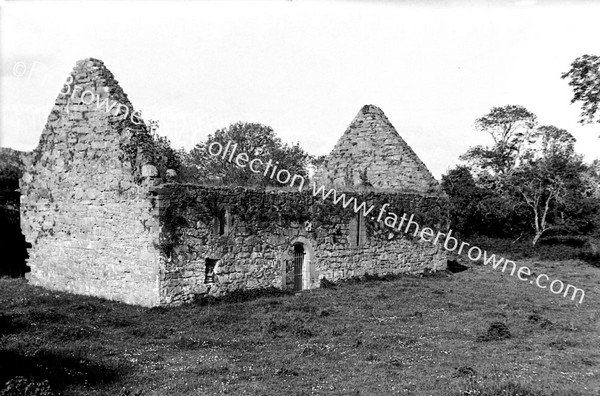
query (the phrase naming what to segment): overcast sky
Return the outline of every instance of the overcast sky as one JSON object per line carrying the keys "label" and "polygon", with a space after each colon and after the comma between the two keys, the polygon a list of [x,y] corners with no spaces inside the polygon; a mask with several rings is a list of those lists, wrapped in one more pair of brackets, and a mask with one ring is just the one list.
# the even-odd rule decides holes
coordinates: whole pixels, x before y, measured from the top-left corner
{"label": "overcast sky", "polygon": [[159,133],[168,136],[175,147],[191,148],[210,133],[238,121],[259,122],[271,126],[285,142],[297,142],[312,155],[328,154],[363,104],[373,104],[381,107],[403,138],[439,179],[471,145],[489,143],[487,136],[474,130],[474,121],[495,106],[518,103],[538,115],[539,122],[567,129],[577,138],[576,148],[589,161],[600,156],[600,125],[578,125],[579,106],[570,104],[572,90],[560,76],[575,58],[586,53],[600,55],[600,5],[589,2],[484,1],[474,2],[358,1],[312,2],[295,0],[264,2],[154,1],[0,2],[1,75],[0,146],[31,151],[36,145],[55,98],[77,60],[92,57],[102,59],[144,118],[160,120]]}

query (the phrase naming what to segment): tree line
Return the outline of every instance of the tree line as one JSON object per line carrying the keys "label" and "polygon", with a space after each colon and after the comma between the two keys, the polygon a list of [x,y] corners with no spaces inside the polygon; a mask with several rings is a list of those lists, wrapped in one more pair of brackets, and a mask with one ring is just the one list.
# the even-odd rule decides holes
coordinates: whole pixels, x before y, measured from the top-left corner
{"label": "tree line", "polygon": [[[553,125],[540,125],[535,114],[519,104],[492,108],[490,112],[477,119],[475,123],[477,130],[491,136],[491,145],[470,147],[460,158],[465,163],[448,171],[442,178],[442,186],[451,200],[451,226],[464,236],[482,236],[509,238],[531,238],[531,243],[534,247],[543,235],[597,235],[600,231],[600,161],[597,159],[587,165],[574,148],[575,138],[567,131]],[[585,55],[576,59],[561,77],[567,80],[574,93],[571,103],[580,103],[582,111],[579,122],[583,124],[600,123],[600,56]]]}

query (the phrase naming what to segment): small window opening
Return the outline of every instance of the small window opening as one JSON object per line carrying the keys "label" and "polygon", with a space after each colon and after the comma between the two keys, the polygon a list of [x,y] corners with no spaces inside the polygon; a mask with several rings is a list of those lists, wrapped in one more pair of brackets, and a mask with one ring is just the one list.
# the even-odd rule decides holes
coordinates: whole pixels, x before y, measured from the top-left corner
{"label": "small window opening", "polygon": [[225,210],[221,210],[219,213],[219,235],[223,235],[225,234],[226,222],[226,215]]}
{"label": "small window opening", "polygon": [[213,259],[207,258],[205,261],[205,278],[204,283],[206,284],[213,283],[214,281],[214,271],[216,264],[218,260],[217,259]]}
{"label": "small window opening", "polygon": [[356,245],[359,246],[361,245],[361,222],[360,215],[357,215],[356,228]]}
{"label": "small window opening", "polygon": [[224,235],[229,234],[232,224],[232,217],[230,214],[228,209],[223,209],[218,212],[218,214],[215,218],[215,228],[214,226],[215,233],[218,233],[218,235]]}
{"label": "small window opening", "polygon": [[366,241],[366,230],[364,220],[362,215],[357,213],[357,216],[351,220],[349,227],[349,238],[351,247],[359,247],[363,245]]}

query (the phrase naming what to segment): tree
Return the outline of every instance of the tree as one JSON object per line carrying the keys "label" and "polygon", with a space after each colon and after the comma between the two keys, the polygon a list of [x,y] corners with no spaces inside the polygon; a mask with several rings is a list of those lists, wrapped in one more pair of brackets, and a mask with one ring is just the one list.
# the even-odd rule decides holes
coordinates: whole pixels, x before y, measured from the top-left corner
{"label": "tree", "polygon": [[573,89],[574,95],[570,103],[581,102],[582,113],[579,122],[583,124],[595,122],[600,122],[600,114],[599,110],[600,98],[600,57],[595,55],[583,55],[571,63],[571,69],[561,75],[561,79],[569,79],[569,84]]}
{"label": "tree", "polygon": [[522,159],[523,148],[530,140],[532,131],[536,124],[536,116],[521,105],[508,105],[501,107],[495,107],[487,114],[476,120],[476,129],[489,134],[495,143],[492,147],[484,146],[471,147],[460,159],[468,162],[471,168],[478,173],[489,171],[494,176],[504,176],[509,174],[518,166]]}
{"label": "tree", "polygon": [[[598,195],[598,175],[593,167],[599,162],[594,162],[591,164],[585,164],[581,161],[581,157],[576,156],[573,166],[572,177],[567,180],[567,193],[560,214],[562,222],[561,229],[565,232],[571,234],[591,234],[600,230],[600,195]],[[590,181],[590,176],[595,179]]]}
{"label": "tree", "polygon": [[285,169],[292,175],[297,174],[304,177],[308,176],[307,169],[308,155],[298,144],[292,145],[283,144],[271,127],[256,123],[248,123],[238,122],[215,132],[214,135],[209,135],[206,141],[196,145],[190,154],[192,163],[196,165],[201,175],[207,180],[212,180],[225,185],[254,186],[258,187],[275,186],[282,186],[275,178],[270,178],[269,174],[265,176],[263,172],[257,173],[251,172],[248,168],[243,169],[237,166],[234,161],[230,162],[228,157],[210,155],[209,146],[213,143],[219,143],[224,149],[229,143],[237,145],[236,153],[245,153],[251,158],[260,158],[265,165],[270,161],[281,170]]}
{"label": "tree", "polygon": [[457,166],[456,168],[449,170],[447,174],[442,176],[441,186],[448,196],[450,200],[450,220],[451,228],[463,236],[468,236],[476,234],[482,228],[478,226],[481,218],[478,214],[478,205],[481,201],[485,192],[477,186],[472,174],[467,166]]}
{"label": "tree", "polygon": [[550,161],[559,158],[571,158],[575,156],[574,145],[577,139],[567,131],[551,125],[539,126],[532,135],[531,144],[524,155],[525,158],[530,159],[540,158],[546,161]]}
{"label": "tree", "polygon": [[545,231],[558,227],[559,223],[564,223],[564,216],[559,216],[555,214],[557,207],[565,204],[570,191],[582,186],[579,176],[582,169],[581,157],[577,156],[574,151],[575,138],[565,130],[552,126],[541,126],[536,132],[536,149],[528,150],[527,162],[520,167],[511,175],[510,182],[515,191],[531,210],[532,216],[531,220],[535,233],[532,242],[533,247]]}
{"label": "tree", "polygon": [[[454,174],[449,173],[446,177],[446,184],[458,176],[462,186],[456,195],[448,191],[454,211],[454,216],[458,226],[462,228],[466,234],[472,234],[501,237],[519,234],[523,235],[528,227],[523,221],[522,213],[524,209],[520,206],[520,199],[516,200],[509,183],[510,176],[526,158],[526,149],[531,142],[536,124],[536,116],[524,107],[516,105],[508,105],[501,107],[494,107],[486,114],[475,121],[476,129],[490,135],[494,145],[472,147],[459,158],[467,162],[467,166],[463,171],[457,168]],[[465,169],[469,174],[471,181],[465,175]]]}
{"label": "tree", "polygon": [[464,237],[473,236],[506,237],[522,234],[529,230],[529,225],[524,222],[523,210],[511,194],[489,186],[493,185],[494,181],[485,177],[475,179],[467,166],[459,166],[454,169],[449,170],[447,174],[442,176],[442,187],[449,197],[450,203],[450,221],[452,229]]}
{"label": "tree", "polygon": [[486,115],[476,120],[476,128],[492,136],[493,145],[472,147],[459,158],[467,161],[467,166],[456,168],[443,177],[442,186],[450,198],[452,225],[466,235],[473,234],[494,237],[503,237],[533,234],[532,245],[536,244],[542,235],[550,230],[557,233],[590,234],[600,226],[600,202],[597,198],[600,193],[600,164],[584,165],[581,156],[576,154],[574,148],[575,138],[565,130],[552,126],[541,126],[536,128],[536,116],[521,106],[508,105],[503,107],[495,107]]}
{"label": "tree", "polygon": [[600,200],[600,159],[595,159],[591,164],[587,165],[585,170],[582,176],[584,180],[585,186],[585,196],[595,199]]}
{"label": "tree", "polygon": [[565,190],[560,178],[555,177],[541,162],[534,162],[522,168],[512,176],[515,188],[522,196],[526,204],[531,208],[533,215],[532,221],[535,231],[535,235],[532,241],[533,247],[535,245],[544,232],[554,227],[547,217],[551,208],[551,204],[559,202]]}

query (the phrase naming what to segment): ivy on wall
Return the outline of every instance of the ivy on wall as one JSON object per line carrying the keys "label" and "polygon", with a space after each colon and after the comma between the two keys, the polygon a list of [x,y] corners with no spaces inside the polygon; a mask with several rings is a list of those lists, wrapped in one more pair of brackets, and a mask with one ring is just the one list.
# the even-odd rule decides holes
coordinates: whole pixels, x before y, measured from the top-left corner
{"label": "ivy on wall", "polygon": [[[218,217],[221,210],[227,208],[236,222],[242,222],[252,232],[262,229],[289,227],[292,222],[303,223],[309,220],[314,230],[323,225],[334,225],[348,222],[357,215],[352,204],[345,208],[328,200],[322,200],[321,196],[313,197],[311,192],[262,191],[243,188],[210,187],[187,184],[165,184],[157,192],[160,197],[161,247],[162,251],[169,255],[180,242],[185,228],[195,227],[195,222],[200,221],[210,226],[213,220]],[[355,198],[359,204],[365,201],[368,207],[375,206],[366,219],[368,235],[393,234],[394,238],[404,233],[404,226],[401,231],[394,230],[377,222],[376,219],[382,206],[387,203],[386,212],[394,212],[399,218],[405,213],[422,227],[428,227],[440,230],[447,228],[448,210],[446,197],[430,196],[412,194],[372,192],[368,192],[347,194]],[[411,238],[412,233],[406,236]]]}

